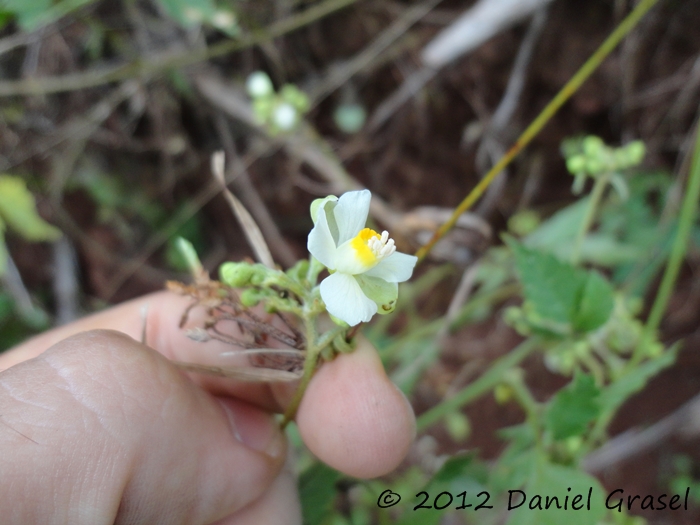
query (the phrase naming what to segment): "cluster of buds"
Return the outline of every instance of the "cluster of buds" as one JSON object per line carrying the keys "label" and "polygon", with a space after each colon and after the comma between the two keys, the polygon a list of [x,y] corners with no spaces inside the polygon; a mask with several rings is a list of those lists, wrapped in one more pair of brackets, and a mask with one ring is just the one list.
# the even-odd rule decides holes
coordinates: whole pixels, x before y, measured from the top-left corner
{"label": "cluster of buds", "polygon": [[307,95],[292,84],[284,84],[279,91],[275,92],[271,79],[267,74],[261,71],[256,71],[249,76],[246,83],[246,89],[252,100],[254,113],[259,123],[265,126],[271,135],[292,131],[297,127],[305,113],[309,110],[310,104]]}

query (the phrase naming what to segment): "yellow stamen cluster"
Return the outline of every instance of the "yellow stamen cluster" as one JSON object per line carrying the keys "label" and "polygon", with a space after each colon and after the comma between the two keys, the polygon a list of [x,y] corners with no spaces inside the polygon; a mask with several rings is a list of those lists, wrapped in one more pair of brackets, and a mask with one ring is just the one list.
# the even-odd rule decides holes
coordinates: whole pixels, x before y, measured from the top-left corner
{"label": "yellow stamen cluster", "polygon": [[368,239],[367,244],[370,249],[378,260],[382,260],[383,258],[387,257],[396,251],[396,248],[393,239],[389,238],[389,234],[386,230],[382,232],[381,237],[374,231],[367,228],[364,230],[368,230],[374,234]]}
{"label": "yellow stamen cluster", "polygon": [[382,259],[390,255],[396,250],[393,239],[390,239],[387,231],[384,231],[381,235],[377,232],[369,228],[364,228],[349,242],[354,250],[356,255],[362,264],[367,267],[372,267]]}

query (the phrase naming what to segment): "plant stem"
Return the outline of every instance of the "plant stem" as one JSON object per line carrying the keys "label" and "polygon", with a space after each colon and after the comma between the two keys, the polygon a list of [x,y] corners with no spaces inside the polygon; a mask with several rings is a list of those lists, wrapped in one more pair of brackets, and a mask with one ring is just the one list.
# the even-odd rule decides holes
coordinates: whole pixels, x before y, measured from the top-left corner
{"label": "plant stem", "polygon": [[586,236],[592,225],[596,212],[601,201],[606,187],[610,179],[610,173],[605,173],[596,178],[590,197],[589,204],[579,230],[572,250],[571,259],[571,264],[576,265],[578,264],[582,247]]}
{"label": "plant stem", "polygon": [[441,402],[417,418],[417,431],[422,431],[438,421],[446,415],[479,397],[503,380],[503,374],[508,370],[519,363],[535,349],[539,342],[537,338],[529,338],[507,354],[496,360],[489,369],[476,380],[454,396]]}
{"label": "plant stem", "polygon": [[512,389],[515,399],[525,411],[528,423],[532,426],[535,436],[541,440],[540,406],[534,398],[531,392],[523,380],[521,370],[517,370],[519,373],[516,377],[506,378],[506,382]]}
{"label": "plant stem", "polygon": [[333,342],[334,338],[345,330],[346,328],[338,327],[325,333],[318,337],[315,325],[315,315],[309,319],[303,317],[306,330],[307,352],[304,364],[303,375],[290,403],[285,412],[281,424],[283,430],[294,418],[308,386],[317,368],[318,362],[322,351]]}
{"label": "plant stem", "polygon": [[423,260],[437,241],[441,238],[454,226],[460,215],[469,209],[481,196],[494,179],[512,160],[540,131],[566,101],[570,98],[620,42],[637,24],[642,17],[656,4],[658,0],[641,0],[624,20],[618,26],[601,45],[525,130],[511,147],[457,207],[450,218],[438,229],[429,241],[416,252],[419,262]]}
{"label": "plant stem", "polygon": [[689,178],[679,216],[678,226],[667,264],[656,296],[639,342],[630,361],[630,366],[636,365],[643,359],[646,348],[653,338],[659,326],[666,309],[687,251],[688,242],[693,224],[697,215],[698,201],[700,194],[700,122],[699,120],[695,130],[696,136]]}
{"label": "plant stem", "polygon": [[35,95],[55,93],[78,90],[102,85],[134,77],[140,77],[147,80],[166,70],[190,65],[247,48],[273,39],[296,30],[356,2],[358,0],[327,0],[298,14],[274,23],[267,27],[235,40],[228,40],[207,49],[198,49],[181,52],[162,52],[146,62],[139,58],[131,62],[117,66],[95,69],[80,73],[42,78],[32,78],[0,82],[0,96]]}

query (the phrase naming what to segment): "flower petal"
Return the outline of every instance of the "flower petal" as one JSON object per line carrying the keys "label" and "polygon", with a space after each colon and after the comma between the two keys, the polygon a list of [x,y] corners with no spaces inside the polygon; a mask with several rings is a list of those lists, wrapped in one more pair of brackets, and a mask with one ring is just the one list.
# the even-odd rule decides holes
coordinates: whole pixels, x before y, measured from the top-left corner
{"label": "flower petal", "polygon": [[377,277],[389,282],[403,282],[407,280],[411,277],[414,267],[417,262],[417,257],[399,252],[394,252],[393,254],[382,260],[373,268],[367,271],[364,275],[372,277]]}
{"label": "flower petal", "polygon": [[317,260],[330,269],[334,269],[336,246],[332,236],[327,222],[326,213],[322,211],[318,213],[316,224],[309,234],[307,242],[307,249]]}
{"label": "flower petal", "polygon": [[377,277],[369,277],[365,275],[358,275],[356,279],[364,294],[369,298],[374,301],[377,306],[377,313],[384,315],[392,312],[395,308],[398,295],[398,284],[394,282],[389,282]]}
{"label": "flower petal", "polygon": [[337,202],[338,198],[333,195],[331,195],[324,198],[320,198],[316,199],[311,203],[310,210],[311,216],[315,225],[317,221],[318,212],[325,210],[326,204],[329,202]]}
{"label": "flower petal", "polygon": [[353,326],[363,322],[368,322],[377,311],[377,305],[365,295],[354,277],[344,273],[336,272],[322,281],[320,285],[321,297],[326,305],[327,312]]}
{"label": "flower petal", "polygon": [[368,216],[371,197],[371,192],[367,190],[353,191],[344,193],[339,199],[333,211],[338,229],[338,233],[337,244],[340,245],[356,236],[365,226]]}

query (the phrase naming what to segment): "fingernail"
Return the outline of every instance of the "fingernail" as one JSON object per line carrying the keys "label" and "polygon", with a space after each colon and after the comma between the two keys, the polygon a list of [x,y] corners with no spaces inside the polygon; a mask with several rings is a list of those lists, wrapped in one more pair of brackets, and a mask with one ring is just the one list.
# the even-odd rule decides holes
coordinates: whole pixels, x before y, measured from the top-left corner
{"label": "fingernail", "polygon": [[229,398],[218,398],[229,422],[230,428],[235,438],[247,446],[274,458],[278,457],[283,454],[286,448],[286,440],[275,419],[269,414],[245,402]]}

